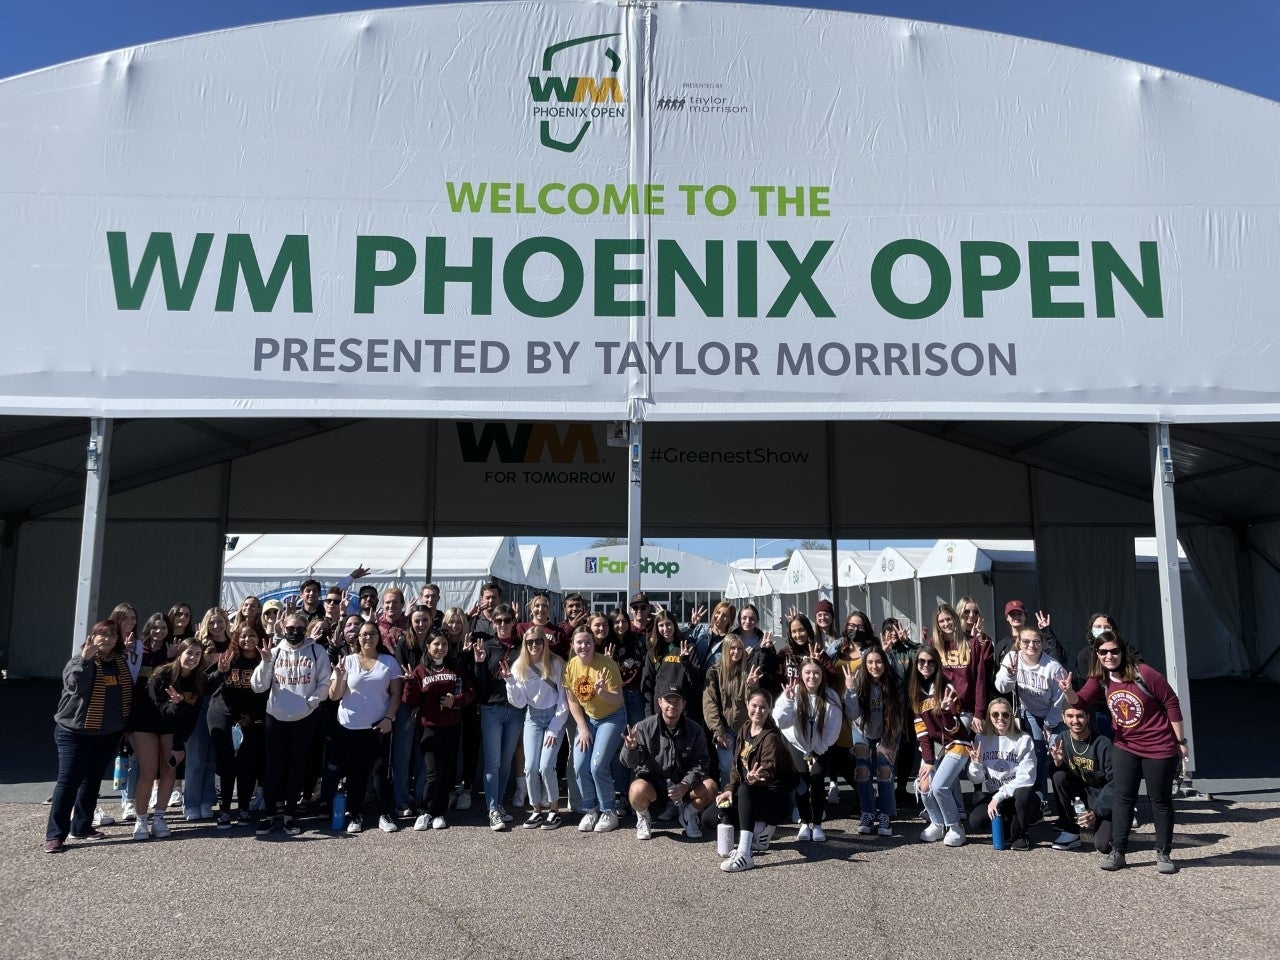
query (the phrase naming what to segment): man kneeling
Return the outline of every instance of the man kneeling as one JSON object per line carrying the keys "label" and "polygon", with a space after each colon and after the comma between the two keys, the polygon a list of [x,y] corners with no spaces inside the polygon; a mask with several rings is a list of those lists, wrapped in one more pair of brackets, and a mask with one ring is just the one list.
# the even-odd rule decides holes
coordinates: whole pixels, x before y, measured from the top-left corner
{"label": "man kneeling", "polygon": [[1069,850],[1079,846],[1080,831],[1093,831],[1095,849],[1100,853],[1107,853],[1111,847],[1113,786],[1111,757],[1112,743],[1108,737],[1092,732],[1088,712],[1079,707],[1067,706],[1062,713],[1070,735],[1053,743],[1050,753],[1055,769],[1051,779],[1059,808],[1058,828],[1061,832],[1053,844],[1054,850]]}
{"label": "man kneeling", "polygon": [[685,701],[677,685],[668,685],[657,692],[658,714],[646,718],[624,732],[620,761],[636,773],[629,790],[630,803],[637,816],[636,836],[643,841],[652,836],[651,805],[659,800],[664,805],[668,800],[675,805],[686,836],[697,839],[703,835],[699,821],[700,812],[714,801],[717,784],[707,773],[710,766],[708,749],[703,729],[684,715]]}

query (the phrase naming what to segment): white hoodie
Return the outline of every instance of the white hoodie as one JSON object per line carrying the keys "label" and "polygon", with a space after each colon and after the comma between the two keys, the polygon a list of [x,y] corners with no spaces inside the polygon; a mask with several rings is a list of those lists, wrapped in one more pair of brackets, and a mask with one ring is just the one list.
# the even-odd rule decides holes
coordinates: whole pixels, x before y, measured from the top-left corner
{"label": "white hoodie", "polygon": [[514,673],[505,680],[507,699],[511,706],[517,708],[529,707],[541,710],[554,708],[556,712],[548,728],[548,733],[558,735],[565,725],[568,715],[568,709],[563,682],[564,663],[557,658],[552,658],[552,676],[549,680],[542,678],[538,664],[530,664],[528,677],[522,681],[517,679]]}
{"label": "white hoodie", "polygon": [[[1003,693],[1012,693],[1016,684],[1018,697],[1023,711],[1043,720],[1046,729],[1053,730],[1063,721],[1061,705],[1063,694],[1058,685],[1058,679],[1066,674],[1062,665],[1047,654],[1042,654],[1038,663],[1033,665],[1026,664],[1019,653],[1015,652],[1006,656],[997,668],[995,683],[997,690]],[[1017,661],[1016,675],[1009,672],[1007,666],[1013,658]]]}
{"label": "white hoodie", "polygon": [[313,640],[306,640],[296,648],[285,641],[278,642],[268,657],[264,657],[251,675],[251,688],[258,693],[270,691],[265,711],[275,719],[287,722],[300,720],[310,715],[328,696],[328,686],[332,670],[327,650]]}
{"label": "white hoodie", "polygon": [[969,779],[976,784],[982,784],[985,791],[993,794],[998,801],[1012,797],[1017,788],[1034,786],[1037,766],[1034,745],[1029,734],[1021,733],[1014,736],[981,735],[976,738],[976,746],[980,751],[981,760],[970,762]]}
{"label": "white hoodie", "polygon": [[[780,696],[774,708],[774,718],[788,743],[802,754],[821,755],[834,745],[839,736],[844,715],[841,702],[834,692],[827,689],[827,705],[821,729],[816,729],[816,722],[811,722],[802,726],[797,723],[796,701],[784,695]],[[798,684],[794,692],[796,697],[811,696]]]}

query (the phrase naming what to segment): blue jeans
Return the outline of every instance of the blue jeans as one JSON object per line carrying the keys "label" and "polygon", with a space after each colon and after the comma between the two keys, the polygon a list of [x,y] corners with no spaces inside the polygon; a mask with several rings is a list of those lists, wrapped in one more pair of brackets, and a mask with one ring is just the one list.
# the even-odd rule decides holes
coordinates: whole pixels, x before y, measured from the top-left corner
{"label": "blue jeans", "polygon": [[208,698],[204,697],[199,705],[195,727],[185,744],[185,772],[183,798],[184,813],[190,819],[203,816],[203,808],[212,808],[218,801],[215,780],[216,765],[207,722]]}
{"label": "blue jeans", "polygon": [[414,799],[421,796],[422,791],[411,787],[420,779],[419,772],[422,760],[421,751],[415,747],[420,734],[417,709],[402,702],[395,713],[392,737],[391,757],[394,804],[397,811],[414,806]]}
{"label": "blue jeans", "polygon": [[722,789],[726,788],[735,762],[736,740],[736,732],[726,730],[725,735],[728,742],[728,747],[715,746],[719,766],[720,784]]}
{"label": "blue jeans", "polygon": [[[1032,736],[1036,759],[1036,775],[1034,788],[1042,801],[1048,798],[1047,783],[1049,772],[1048,745],[1045,739],[1045,730],[1043,718],[1038,718],[1024,711],[1021,716],[1025,731]],[[1065,724],[1060,723],[1047,731],[1050,737],[1061,737],[1066,731]]]}
{"label": "blue jeans", "polygon": [[109,734],[86,733],[55,724],[54,738],[58,753],[58,772],[46,829],[46,840],[65,840],[69,834],[88,835],[93,829],[93,819],[99,796],[101,781],[121,742],[120,732]]}
{"label": "blue jeans", "polygon": [[962,795],[959,789],[959,780],[968,763],[968,754],[946,753],[943,758],[934,768],[929,790],[923,794],[922,799],[931,823],[940,826],[950,826],[962,821],[961,813]]}
{"label": "blue jeans", "polygon": [[509,772],[523,725],[523,711],[506,704],[496,705],[481,705],[480,710],[481,729],[483,744],[483,766],[484,788],[488,809],[492,811],[500,804],[505,794]]}
{"label": "blue jeans", "polygon": [[896,812],[894,773],[896,756],[886,757],[878,750],[880,740],[867,741],[868,757],[860,757],[854,752],[855,780],[861,815],[879,814],[892,818]]}
{"label": "blue jeans", "polygon": [[564,732],[562,727],[552,746],[544,745],[551,723],[555,716],[555,708],[539,709],[529,707],[525,718],[523,732],[524,756],[524,773],[526,778],[529,801],[534,807],[555,806],[559,800],[559,787],[556,763]]}
{"label": "blue jeans", "polygon": [[592,736],[590,748],[585,752],[581,751],[576,742],[572,744],[575,778],[578,784],[583,812],[612,810],[614,787],[612,764],[618,754],[625,722],[625,709],[621,707],[612,714],[600,720],[587,716],[586,720]]}
{"label": "blue jeans", "polygon": [[[644,718],[644,700],[643,693],[638,689],[624,688],[622,709],[625,717],[624,723],[632,727]],[[627,790],[632,779],[632,771],[621,762],[620,755],[614,757],[611,770],[614,783],[615,794],[620,793],[625,797]]]}

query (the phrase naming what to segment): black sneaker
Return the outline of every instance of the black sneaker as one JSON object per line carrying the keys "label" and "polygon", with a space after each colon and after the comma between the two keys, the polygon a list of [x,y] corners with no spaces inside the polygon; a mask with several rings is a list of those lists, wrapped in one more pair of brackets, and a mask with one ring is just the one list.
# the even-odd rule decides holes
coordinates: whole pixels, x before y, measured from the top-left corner
{"label": "black sneaker", "polygon": [[539,829],[546,830],[555,830],[562,826],[564,822],[564,818],[556,811],[548,811],[544,816]]}
{"label": "black sneaker", "polygon": [[1031,849],[1031,845],[1025,836],[1021,836],[1014,840],[1011,845],[1011,849],[1015,851],[1028,851]]}
{"label": "black sneaker", "polygon": [[230,829],[232,825],[232,819],[230,814],[224,812],[219,817],[216,824],[217,829],[222,830]]}
{"label": "black sneaker", "polygon": [[259,836],[265,836],[270,834],[274,830],[284,828],[284,817],[278,814],[270,817],[265,816],[259,821],[255,828],[255,834]]}
{"label": "black sneaker", "polygon": [[282,820],[283,831],[289,836],[296,836],[303,832],[298,819],[291,817],[285,817]]}

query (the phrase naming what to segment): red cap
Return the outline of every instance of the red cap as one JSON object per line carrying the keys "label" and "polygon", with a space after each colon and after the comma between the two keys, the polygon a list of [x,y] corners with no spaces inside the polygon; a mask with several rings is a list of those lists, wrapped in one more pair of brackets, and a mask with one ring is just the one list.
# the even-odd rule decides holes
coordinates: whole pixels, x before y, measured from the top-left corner
{"label": "red cap", "polygon": [[1011,612],[1016,611],[1026,614],[1026,609],[1024,603],[1019,600],[1012,600],[1007,602],[1004,608],[1004,613],[1007,617]]}

